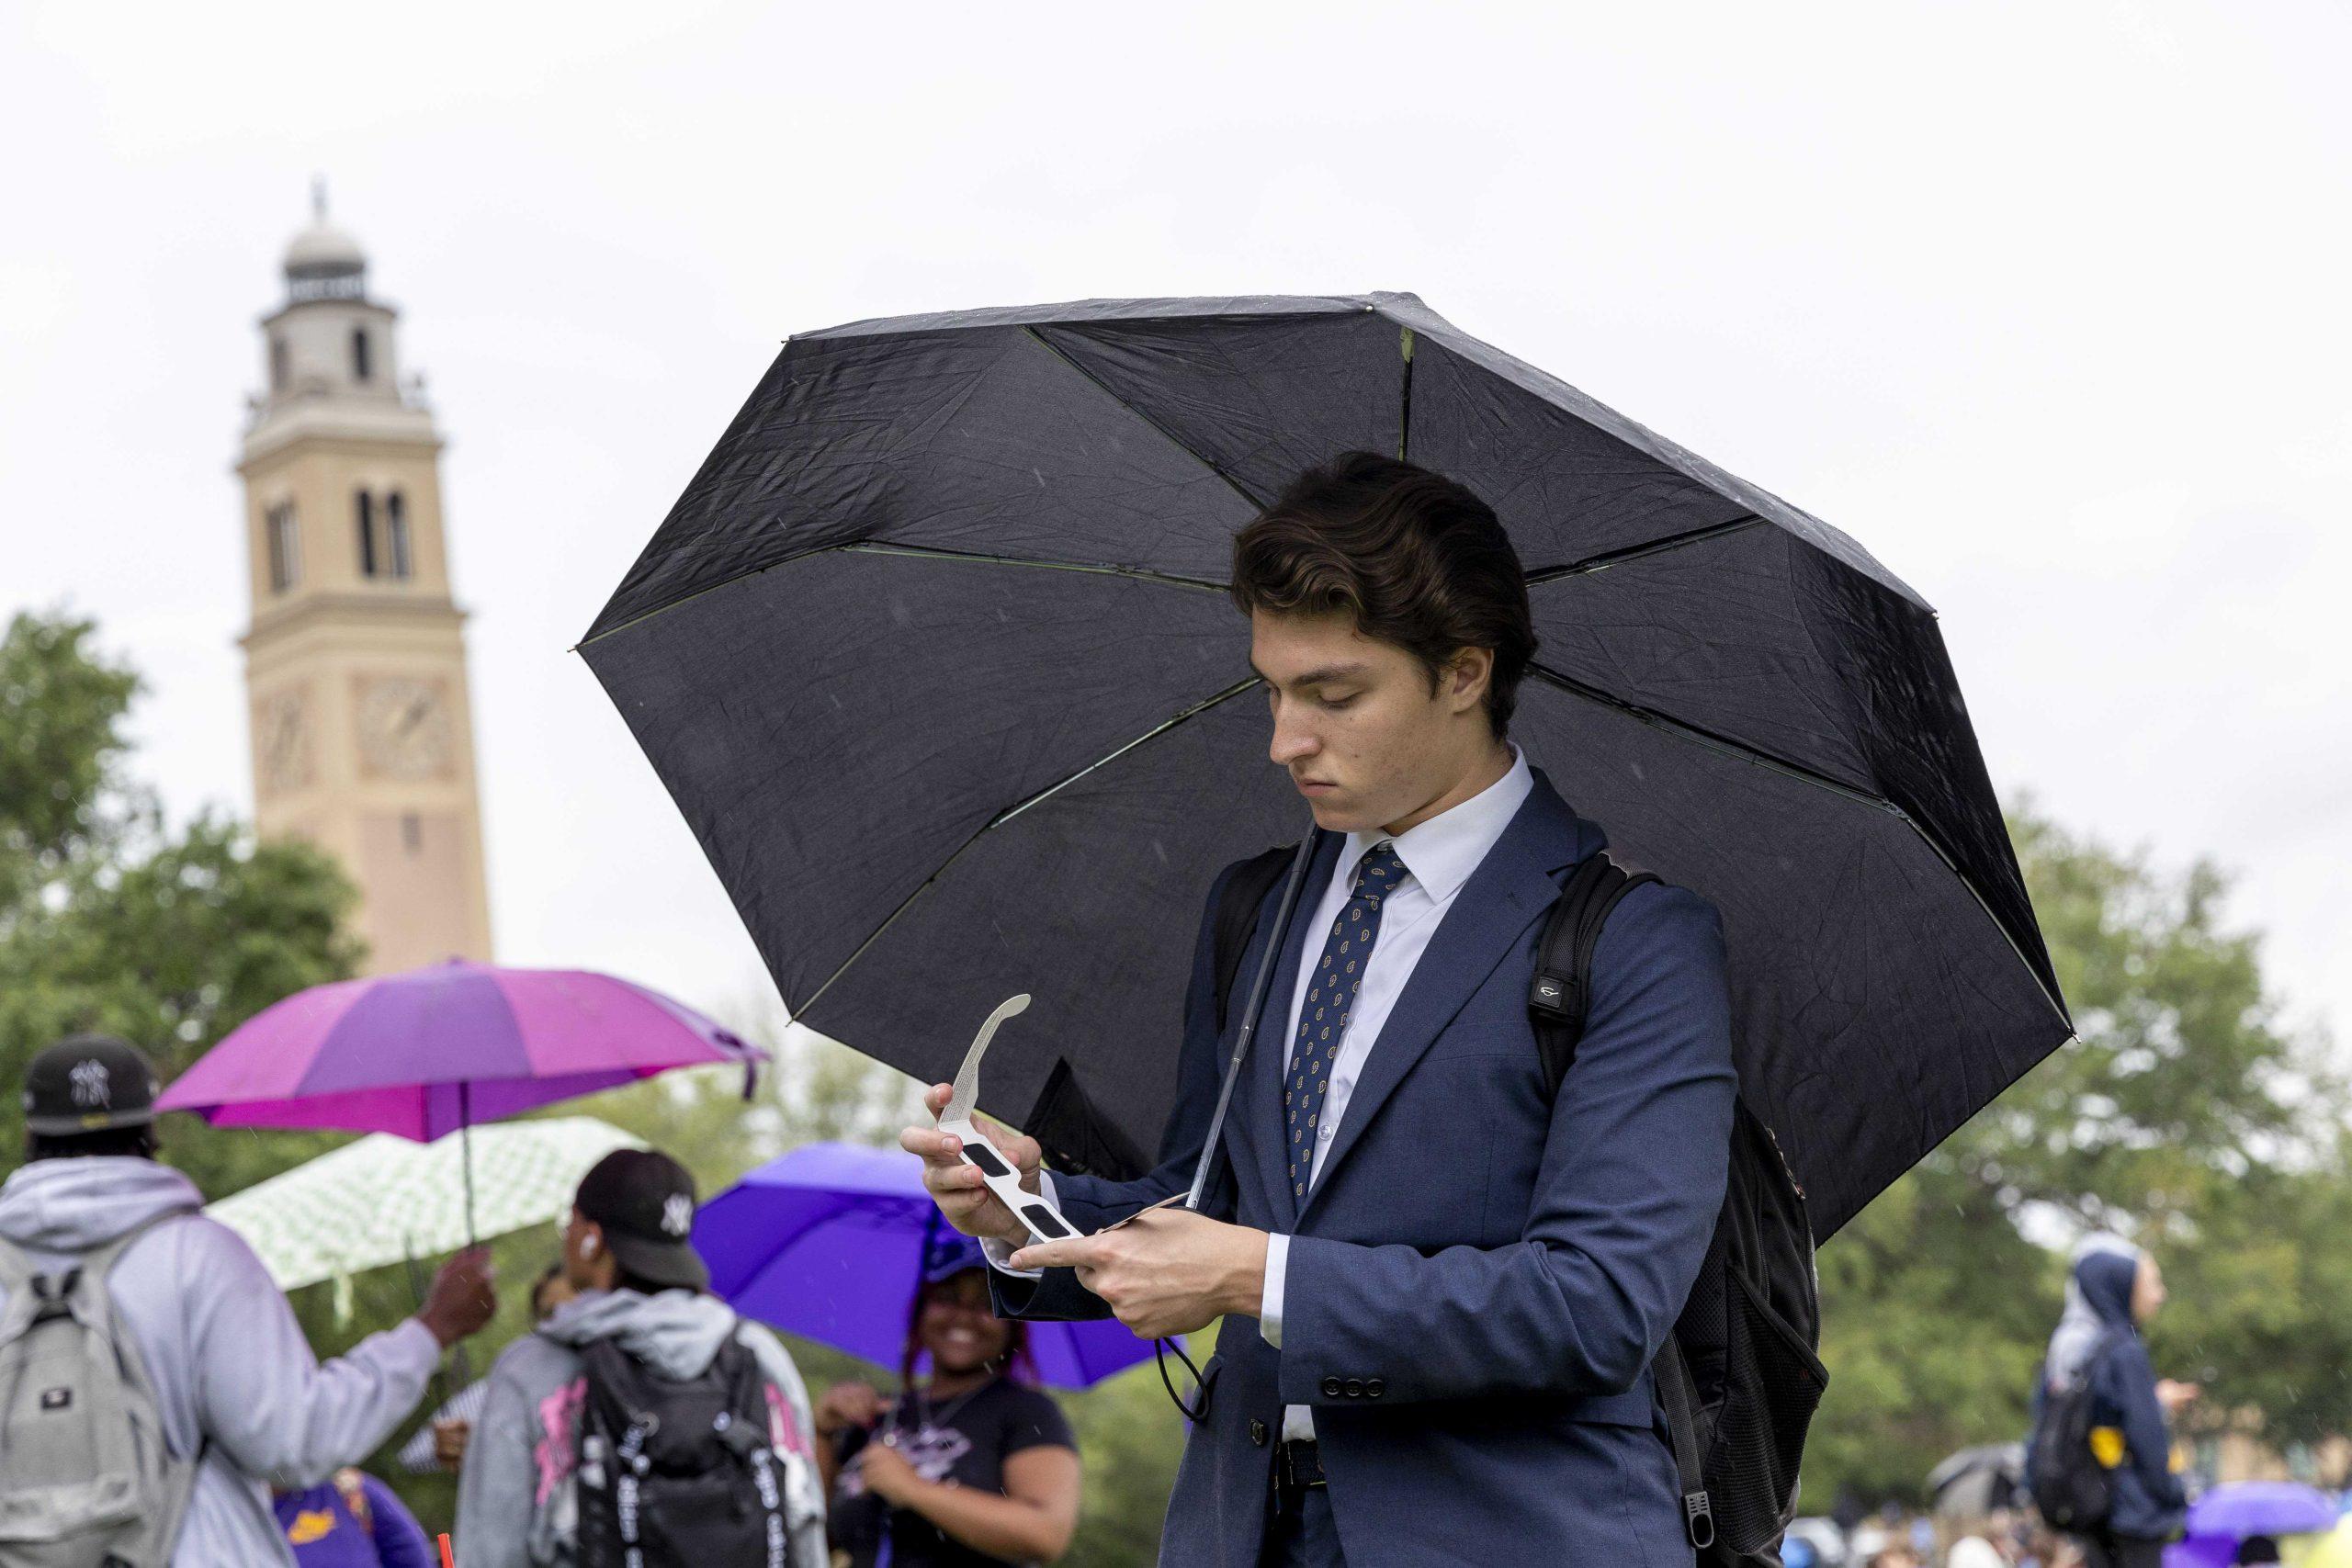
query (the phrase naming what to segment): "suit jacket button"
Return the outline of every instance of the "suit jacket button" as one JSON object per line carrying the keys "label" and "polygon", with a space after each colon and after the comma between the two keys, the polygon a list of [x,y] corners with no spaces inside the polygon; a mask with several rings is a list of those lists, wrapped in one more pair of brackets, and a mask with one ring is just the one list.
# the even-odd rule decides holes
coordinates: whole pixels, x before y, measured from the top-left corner
{"label": "suit jacket button", "polygon": [[1264,1446],[1268,1439],[1268,1427],[1263,1421],[1252,1418],[1248,1425],[1251,1442],[1256,1446]]}
{"label": "suit jacket button", "polygon": [[1344,1390],[1345,1396],[1349,1398],[1360,1398],[1365,1396],[1366,1385],[1362,1380],[1350,1379],[1345,1382]]}
{"label": "suit jacket button", "polygon": [[1366,1381],[1365,1393],[1368,1397],[1377,1399],[1383,1396],[1385,1391],[1385,1380],[1374,1378]]}
{"label": "suit jacket button", "polygon": [[1340,1378],[1333,1376],[1325,1378],[1320,1385],[1320,1391],[1325,1398],[1335,1399],[1341,1397],[1343,1385]]}

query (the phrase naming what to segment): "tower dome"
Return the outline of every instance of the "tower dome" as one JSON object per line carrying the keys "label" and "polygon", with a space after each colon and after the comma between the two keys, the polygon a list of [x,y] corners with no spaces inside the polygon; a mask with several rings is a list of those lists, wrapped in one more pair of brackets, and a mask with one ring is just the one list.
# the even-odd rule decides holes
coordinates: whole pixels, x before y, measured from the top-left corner
{"label": "tower dome", "polygon": [[360,298],[365,294],[366,257],[356,240],[327,220],[323,181],[313,184],[313,221],[290,240],[282,263],[291,299]]}

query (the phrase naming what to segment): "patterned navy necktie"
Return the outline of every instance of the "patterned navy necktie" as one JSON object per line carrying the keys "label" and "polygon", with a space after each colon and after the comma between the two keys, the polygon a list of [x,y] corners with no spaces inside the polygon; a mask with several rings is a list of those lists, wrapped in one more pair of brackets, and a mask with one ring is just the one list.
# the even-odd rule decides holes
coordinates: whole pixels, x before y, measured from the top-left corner
{"label": "patterned navy necktie", "polygon": [[1348,899],[1335,919],[1304,1003],[1285,1082],[1284,1098],[1287,1168],[1295,1198],[1305,1198],[1313,1171],[1318,1127],[1330,1084],[1330,1077],[1378,931],[1382,903],[1402,879],[1406,871],[1392,844],[1384,841],[1369,851],[1359,863]]}

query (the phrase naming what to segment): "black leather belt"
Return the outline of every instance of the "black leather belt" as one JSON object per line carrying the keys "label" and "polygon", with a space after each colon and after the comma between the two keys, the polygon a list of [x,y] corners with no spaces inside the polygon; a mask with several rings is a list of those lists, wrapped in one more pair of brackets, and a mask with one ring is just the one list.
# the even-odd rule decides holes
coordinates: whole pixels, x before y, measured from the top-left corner
{"label": "black leather belt", "polygon": [[1283,1441],[1276,1450],[1275,1475],[1278,1487],[1294,1491],[1324,1488],[1327,1484],[1317,1442],[1310,1440]]}

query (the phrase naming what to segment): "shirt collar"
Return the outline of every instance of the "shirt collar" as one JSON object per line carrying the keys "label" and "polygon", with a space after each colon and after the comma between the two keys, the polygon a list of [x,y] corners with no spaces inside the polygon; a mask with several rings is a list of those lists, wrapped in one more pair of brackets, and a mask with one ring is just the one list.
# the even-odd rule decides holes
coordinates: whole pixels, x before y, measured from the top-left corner
{"label": "shirt collar", "polygon": [[1512,765],[1501,778],[1477,795],[1396,836],[1379,831],[1349,833],[1342,846],[1341,874],[1351,876],[1365,852],[1381,842],[1390,842],[1406,869],[1438,903],[1452,897],[1490,852],[1532,791],[1532,774],[1524,755],[1514,745]]}

